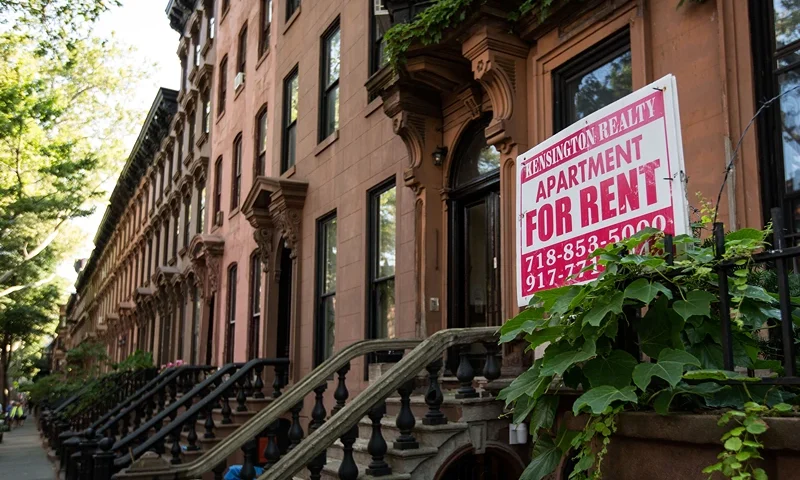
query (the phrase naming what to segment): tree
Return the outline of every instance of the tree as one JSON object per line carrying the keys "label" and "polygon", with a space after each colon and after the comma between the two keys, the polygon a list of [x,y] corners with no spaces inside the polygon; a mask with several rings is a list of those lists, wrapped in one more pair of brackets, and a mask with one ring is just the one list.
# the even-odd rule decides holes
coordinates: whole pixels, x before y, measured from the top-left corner
{"label": "tree", "polygon": [[[76,243],[75,232],[69,221],[91,214],[98,202],[105,198],[105,190],[113,181],[126,157],[125,142],[133,136],[145,112],[130,105],[129,100],[147,77],[147,67],[133,63],[136,57],[113,38],[97,38],[91,34],[91,25],[101,13],[119,2],[112,0],[0,0],[0,86],[0,358],[0,387],[8,384],[7,373],[14,351],[39,340],[56,319],[63,290],[52,282],[56,266],[68,256]],[[0,401],[4,401],[4,388],[0,388]]]}

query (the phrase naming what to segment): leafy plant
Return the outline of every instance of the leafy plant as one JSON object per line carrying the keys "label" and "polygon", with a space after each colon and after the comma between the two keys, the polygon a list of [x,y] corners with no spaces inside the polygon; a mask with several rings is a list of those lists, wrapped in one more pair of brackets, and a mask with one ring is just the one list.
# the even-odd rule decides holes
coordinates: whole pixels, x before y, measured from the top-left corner
{"label": "leafy plant", "polygon": [[[573,415],[588,414],[589,418],[585,431],[572,439],[577,465],[571,478],[599,478],[602,456],[613,428],[616,413],[625,409],[652,409],[664,415],[674,408],[694,410],[700,408],[742,408],[752,400],[770,407],[795,398],[795,394],[787,389],[758,385],[743,386],[753,378],[723,369],[719,292],[717,270],[720,261],[733,262],[738,266],[731,277],[731,330],[735,365],[751,369],[770,369],[779,373],[778,362],[762,360],[756,336],[769,323],[781,322],[775,295],[751,281],[752,255],[764,249],[768,230],[745,229],[730,233],[725,237],[725,255],[718,256],[710,243],[685,234],[672,239],[677,250],[671,263],[664,252],[664,235],[650,228],[620,243],[610,244],[589,254],[603,269],[598,279],[583,285],[573,284],[535,294],[529,307],[501,327],[501,344],[523,335],[530,351],[549,342],[533,366],[499,394],[513,410],[514,423],[530,420],[533,437],[549,434],[557,405],[549,397],[566,387],[583,389],[583,394],[574,401]],[[632,352],[619,335],[622,328],[634,330],[638,338],[638,350]],[[550,471],[541,470],[522,478],[539,480]],[[719,385],[718,379],[734,385]],[[599,452],[591,447],[601,445]]]}
{"label": "leafy plant", "polygon": [[723,414],[718,422],[721,427],[733,423],[734,427],[723,435],[721,439],[725,450],[718,455],[719,462],[704,468],[703,473],[713,474],[718,471],[727,477],[737,480],[751,479],[756,480],[764,480],[768,478],[766,472],[761,468],[755,467],[750,461],[762,458],[758,450],[764,446],[758,440],[759,436],[767,431],[768,426],[763,417],[780,415],[792,412],[792,406],[784,403],[780,403],[771,408],[754,402],[746,402],[743,411],[731,410]]}
{"label": "leafy plant", "polygon": [[138,349],[130,354],[127,358],[120,362],[112,365],[112,369],[119,371],[134,371],[154,367],[152,352],[146,352]]}

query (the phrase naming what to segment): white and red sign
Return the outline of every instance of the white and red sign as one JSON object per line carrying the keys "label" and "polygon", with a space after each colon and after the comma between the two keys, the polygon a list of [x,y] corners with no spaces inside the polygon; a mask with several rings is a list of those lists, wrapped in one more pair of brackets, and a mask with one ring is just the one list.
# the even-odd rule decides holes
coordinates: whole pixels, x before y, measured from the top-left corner
{"label": "white and red sign", "polygon": [[[517,261],[519,306],[527,305],[535,292],[574,283],[583,283],[597,278],[602,268],[587,256],[595,249],[631,236],[646,227],[654,227],[675,235],[689,232],[688,210],[684,184],[684,168],[675,76],[669,75],[586,117],[521,155],[517,159]],[[595,263],[595,268],[584,270],[589,261]]]}

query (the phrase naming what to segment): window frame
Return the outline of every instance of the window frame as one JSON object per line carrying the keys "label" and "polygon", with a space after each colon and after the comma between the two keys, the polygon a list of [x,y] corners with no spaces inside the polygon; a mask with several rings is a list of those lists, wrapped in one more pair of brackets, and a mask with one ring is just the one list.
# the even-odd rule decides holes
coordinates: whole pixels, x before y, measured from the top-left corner
{"label": "window frame", "polygon": [[[256,177],[266,175],[266,154],[268,147],[267,141],[268,131],[268,110],[267,105],[263,105],[259,110],[255,118],[255,141],[254,150],[255,154],[254,169],[254,182]],[[262,129],[261,127],[263,121],[263,138],[261,137]],[[263,143],[263,151],[260,149]]]}
{"label": "window frame", "polygon": [[202,181],[198,182],[196,189],[198,193],[197,204],[197,209],[196,234],[203,234],[205,229],[205,215],[206,207],[205,203],[206,189],[206,182],[204,178]]}
{"label": "window frame", "polygon": [[236,304],[237,288],[238,266],[235,262],[230,264],[227,270],[227,275],[226,320],[225,347],[225,363],[232,363],[234,360],[235,332],[236,322]]}
{"label": "window frame", "polygon": [[203,107],[203,111],[202,115],[201,124],[202,133],[206,135],[210,135],[211,109],[211,104],[210,93],[207,88],[202,95]]}
{"label": "window frame", "polygon": [[[337,95],[337,107],[340,102],[340,89],[339,89],[341,73],[341,32],[340,19],[338,16],[325,31],[321,37],[320,46],[320,66],[319,97],[318,142],[322,141],[339,129],[338,121],[332,130],[328,131],[329,121],[329,117],[332,113],[328,107],[329,96],[335,91]],[[339,64],[340,68],[339,73],[334,81],[329,84],[327,82],[331,65],[330,46],[330,42],[337,33],[339,34]]]}
{"label": "window frame", "polygon": [[247,44],[248,26],[246,21],[243,26],[240,30],[237,39],[237,73],[246,73],[247,55]]}
{"label": "window frame", "polygon": [[566,98],[570,81],[593,70],[626,52],[632,52],[630,29],[626,26],[603,39],[556,68],[552,73],[552,83],[553,133],[557,133],[572,124],[568,123],[569,112],[569,103]]}
{"label": "window frame", "polygon": [[226,53],[223,57],[219,65],[218,84],[218,93],[217,116],[221,115],[225,112],[227,91],[227,75],[228,57]]}
{"label": "window frame", "polygon": [[215,162],[214,171],[214,201],[213,205],[214,211],[214,220],[213,224],[216,225],[216,217],[218,213],[222,212],[221,208],[222,200],[221,201],[222,193],[222,181],[223,161],[223,157],[221,154]]}
{"label": "window frame", "polygon": [[259,336],[262,310],[261,305],[261,300],[263,292],[262,268],[258,248],[250,255],[249,270],[249,316],[247,350],[247,356],[248,360],[258,358],[260,348]]}
{"label": "window frame", "polygon": [[191,214],[192,208],[191,195],[186,195],[184,198],[184,216],[183,214],[184,225],[183,248],[185,249],[189,247],[191,235]]}
{"label": "window frame", "polygon": [[[377,297],[377,285],[396,279],[396,273],[390,276],[377,277],[378,267],[377,269],[379,232],[380,196],[394,188],[398,194],[396,178],[392,176],[369,190],[367,194],[367,292],[367,339],[377,339],[377,320],[376,311],[378,306]],[[398,215],[395,211],[395,225],[397,228]],[[397,251],[397,242],[395,233],[395,256]],[[375,356],[373,360],[377,359],[382,356]],[[395,281],[395,294],[397,285]]]}
{"label": "window frame", "polygon": [[376,37],[378,29],[378,25],[375,13],[374,12],[374,0],[368,0],[369,4],[369,13],[370,17],[369,32],[369,60],[369,75],[370,77],[379,71],[386,65],[381,65],[379,56],[380,46],[383,42],[384,37],[382,34],[379,42]]}
{"label": "window frame", "polygon": [[188,131],[187,136],[190,151],[194,148],[195,142],[196,112],[196,108],[193,108],[188,115],[187,127]]}
{"label": "window frame", "polygon": [[300,8],[301,4],[301,0],[286,0],[286,13],[285,20],[288,21],[295,13]]}
{"label": "window frame", "polygon": [[[298,116],[299,118],[299,65],[296,65],[283,80],[283,94],[282,133],[281,174],[285,172],[295,165],[297,160],[297,154],[296,150],[297,142],[296,128],[297,128],[298,119],[290,120],[291,111],[290,90],[291,83],[296,79],[297,83],[298,105]],[[289,165],[289,147],[288,143],[289,133],[294,128],[294,157]]]}
{"label": "window frame", "polygon": [[172,260],[177,260],[178,252],[178,245],[180,241],[180,230],[181,232],[179,211],[177,209],[174,213],[172,221],[174,225],[172,229],[173,233],[173,242],[171,256],[172,254]]}
{"label": "window frame", "polygon": [[164,248],[162,252],[162,265],[164,266],[168,264],[169,259],[169,255],[170,221],[170,217],[171,216],[167,215],[162,222],[164,231],[163,244]]}
{"label": "window frame", "polygon": [[[315,295],[316,300],[315,305],[314,344],[314,366],[317,366],[327,359],[325,348],[327,344],[324,306],[327,299],[336,296],[337,289],[335,286],[332,292],[325,292],[325,277],[327,261],[327,229],[333,221],[337,221],[337,229],[335,243],[338,248],[338,229],[337,212],[335,210],[317,219],[316,224],[316,236]],[[335,283],[338,279],[338,272],[334,270]],[[334,327],[335,325],[335,311],[334,313]]]}
{"label": "window frame", "polygon": [[272,9],[272,0],[261,0],[260,5],[259,19],[260,17],[259,43],[259,57],[263,56],[269,49],[269,44],[271,37]]}
{"label": "window frame", "polygon": [[242,132],[239,132],[235,138],[233,143],[232,152],[233,159],[232,163],[231,190],[231,199],[230,208],[231,212],[239,208],[241,199],[241,188],[242,166],[243,149],[242,138]]}

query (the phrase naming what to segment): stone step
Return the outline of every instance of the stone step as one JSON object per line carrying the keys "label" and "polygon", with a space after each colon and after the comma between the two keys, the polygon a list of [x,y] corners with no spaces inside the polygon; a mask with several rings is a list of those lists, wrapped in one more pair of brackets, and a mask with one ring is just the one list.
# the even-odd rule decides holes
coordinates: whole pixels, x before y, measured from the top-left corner
{"label": "stone step", "polygon": [[[385,460],[392,469],[393,473],[412,473],[416,467],[425,460],[433,456],[438,452],[437,448],[424,446],[414,449],[403,450],[395,449],[392,444],[388,444],[388,450],[385,456]],[[360,465],[368,465],[372,459],[367,450],[368,439],[358,438],[353,446],[354,450],[353,454],[355,462]],[[327,450],[328,458],[334,460],[341,460],[343,457],[343,445],[339,439]]]}
{"label": "stone step", "polygon": [[[455,398],[455,392],[444,392],[444,397],[443,402],[440,408],[442,412],[450,422],[460,422],[463,416],[464,406],[476,403],[483,403],[494,400],[494,397],[485,392],[479,392],[483,397],[471,399],[459,399]],[[428,407],[426,403],[424,395],[412,395],[410,398],[410,405],[412,412],[419,423],[428,411]],[[386,398],[387,415],[396,416],[399,412],[401,404],[399,395]]]}
{"label": "stone step", "polygon": [[[393,473],[389,475],[379,477],[368,475],[365,473],[367,466],[357,464],[359,473],[358,480],[406,480],[411,479],[411,475],[402,473]],[[328,459],[327,463],[323,469],[321,478],[324,480],[339,480],[338,470],[341,464],[339,460]],[[307,468],[304,468],[293,477],[293,480],[308,480],[309,476],[309,472]]]}
{"label": "stone step", "polygon": [[[469,428],[466,423],[450,422],[443,425],[424,425],[419,417],[412,432],[415,438],[422,446],[438,448],[453,436]],[[399,430],[396,424],[396,417],[392,416],[384,416],[381,422],[381,432],[383,437],[389,446],[400,434]],[[372,422],[368,417],[364,417],[359,423],[359,438],[369,440],[372,434]]]}

